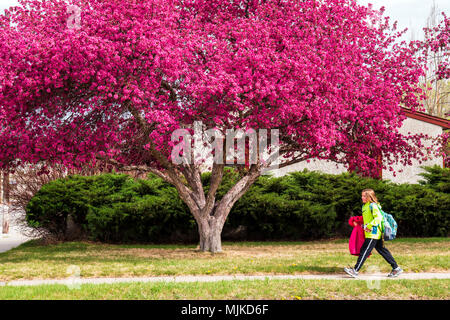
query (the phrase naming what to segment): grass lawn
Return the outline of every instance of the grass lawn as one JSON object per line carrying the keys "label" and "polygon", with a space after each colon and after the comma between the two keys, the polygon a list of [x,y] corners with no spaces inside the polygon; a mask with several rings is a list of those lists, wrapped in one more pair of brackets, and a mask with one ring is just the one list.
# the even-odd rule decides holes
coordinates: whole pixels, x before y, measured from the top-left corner
{"label": "grass lawn", "polygon": [[[117,245],[83,242],[72,242],[44,246],[35,241],[31,241],[9,251],[0,254],[0,281],[27,279],[64,279],[70,276],[71,265],[79,268],[82,278],[101,277],[120,277],[182,275],[234,275],[287,274],[332,274],[341,273],[344,266],[355,264],[357,257],[349,255],[347,238],[338,240],[305,242],[255,242],[223,243],[223,252],[216,254],[198,252],[196,246],[180,245]],[[448,272],[450,263],[450,238],[412,238],[410,239],[398,239],[385,244],[405,272]],[[376,272],[389,273],[390,267],[375,250],[360,272]],[[137,284],[128,284],[124,287],[139,288]],[[448,281],[441,281],[447,285]],[[144,286],[158,286],[148,284]],[[173,286],[182,286],[180,283]],[[353,289],[349,287],[349,292]]]}
{"label": "grass lawn", "polygon": [[449,300],[449,280],[381,280],[378,287],[368,285],[366,281],[358,280],[299,280],[276,280],[228,281],[196,283],[132,283],[112,284],[82,285],[78,288],[72,288],[62,285],[49,285],[22,287],[0,287],[0,300],[13,299],[23,299],[56,300],[60,299],[75,300],[87,300],[92,299],[99,300],[132,299],[185,300],[209,300],[213,299],[228,300],[258,300],[262,299],[281,300],[303,300],[316,299],[339,300],[343,299],[412,300],[424,299],[443,300]]}

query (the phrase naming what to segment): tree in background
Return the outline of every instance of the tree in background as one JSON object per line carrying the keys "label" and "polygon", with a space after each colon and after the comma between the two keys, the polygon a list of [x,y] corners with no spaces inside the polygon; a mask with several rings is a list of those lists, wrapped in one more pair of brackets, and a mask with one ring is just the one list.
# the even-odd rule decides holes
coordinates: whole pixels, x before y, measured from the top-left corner
{"label": "tree in background", "polygon": [[424,103],[427,113],[441,117],[446,117],[450,110],[450,22],[449,18],[443,13],[439,13],[434,2],[429,16],[427,20],[427,27],[423,29],[425,40],[412,43],[416,43],[420,53],[426,65],[426,73],[421,79],[422,84],[425,91],[426,98],[424,99]]}
{"label": "tree in background", "polygon": [[[424,28],[425,36],[425,40],[412,42],[416,49],[421,55],[427,65],[427,72],[422,83],[426,89],[425,92],[426,97],[424,101],[428,113],[449,119],[450,117],[450,20],[443,11],[439,16],[434,3],[429,17],[427,28]],[[440,142],[443,147],[444,163],[444,167],[450,167],[450,149],[449,132],[446,132]],[[441,20],[437,22],[440,16]]]}
{"label": "tree in background", "polygon": [[[19,0],[21,6],[10,8],[0,20],[0,164],[2,169],[12,169],[22,163],[37,163],[44,160],[71,168],[94,165],[100,159],[123,170],[139,170],[153,173],[174,185],[196,220],[200,238],[200,251],[221,252],[221,230],[233,205],[269,166],[278,160],[281,167],[312,158],[327,159],[353,167],[364,173],[375,175],[378,171],[377,159],[381,153],[388,166],[399,162],[405,165],[428,155],[422,148],[424,135],[402,135],[398,131],[405,117],[401,105],[417,111],[420,107],[418,78],[424,73],[411,47],[395,42],[402,34],[392,29],[382,11],[376,11],[350,0],[303,1],[299,0],[236,1],[204,0],[75,0],[68,3],[58,0],[41,1]],[[170,139],[174,130],[183,129],[194,135],[194,121],[201,121],[203,130],[216,129],[225,137],[228,129],[279,129],[279,158],[264,159],[257,153],[255,162],[231,164],[240,173],[239,180],[220,200],[215,198],[222,181],[226,152],[211,151],[217,159],[208,169],[212,172],[207,187],[202,184],[200,162],[174,164],[172,153],[182,142]],[[191,158],[191,150],[183,149],[181,155]],[[184,147],[191,143],[183,137]]]}

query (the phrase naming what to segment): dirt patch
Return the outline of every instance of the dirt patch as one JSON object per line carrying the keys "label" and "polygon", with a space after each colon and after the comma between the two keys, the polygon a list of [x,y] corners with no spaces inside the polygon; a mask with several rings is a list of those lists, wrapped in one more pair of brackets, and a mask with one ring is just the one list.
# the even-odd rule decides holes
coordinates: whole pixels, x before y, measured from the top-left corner
{"label": "dirt patch", "polygon": [[[258,259],[263,258],[296,258],[300,256],[333,255],[337,253],[348,254],[348,247],[347,243],[329,244],[318,243],[309,245],[273,245],[249,246],[223,245],[223,252],[214,254],[207,252],[201,252],[195,248],[119,248],[112,246],[105,246],[105,248],[90,248],[81,254],[84,258],[88,256],[109,259],[115,257],[131,257],[147,259],[205,259],[228,258],[254,258]],[[442,243],[412,244],[388,244],[386,246],[392,253],[419,255],[433,252],[433,255],[445,256],[450,254],[450,244]]]}

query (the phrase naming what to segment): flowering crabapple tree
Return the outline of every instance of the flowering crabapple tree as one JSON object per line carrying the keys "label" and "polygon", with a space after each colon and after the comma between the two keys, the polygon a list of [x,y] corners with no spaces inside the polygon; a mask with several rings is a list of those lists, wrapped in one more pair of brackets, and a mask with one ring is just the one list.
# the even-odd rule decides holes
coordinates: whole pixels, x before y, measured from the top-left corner
{"label": "flowering crabapple tree", "polygon": [[0,20],[0,164],[3,169],[12,169],[21,163],[59,163],[70,168],[92,165],[101,160],[124,170],[139,170],[151,172],[174,185],[197,222],[201,251],[220,252],[222,228],[233,205],[275,160],[257,158],[256,163],[237,164],[231,167],[239,171],[239,180],[220,200],[215,197],[222,180],[226,164],[215,161],[209,168],[211,175],[207,192],[202,184],[200,166],[197,162],[176,164],[171,159],[172,150],[178,145],[170,137],[175,130],[184,129],[193,134],[193,123],[200,120],[204,129],[217,129],[225,135],[227,129],[275,129],[279,131],[278,168],[313,158],[327,159],[353,167],[369,175],[378,170],[377,159],[381,154],[388,165],[400,162],[406,165],[426,155],[421,149],[424,135],[402,135],[397,131],[405,118],[401,107],[417,110],[421,107],[418,79],[423,72],[410,47],[395,43],[401,33],[392,28],[383,13],[358,4],[353,0],[266,0],[88,0],[19,0],[20,5],[7,10]]}

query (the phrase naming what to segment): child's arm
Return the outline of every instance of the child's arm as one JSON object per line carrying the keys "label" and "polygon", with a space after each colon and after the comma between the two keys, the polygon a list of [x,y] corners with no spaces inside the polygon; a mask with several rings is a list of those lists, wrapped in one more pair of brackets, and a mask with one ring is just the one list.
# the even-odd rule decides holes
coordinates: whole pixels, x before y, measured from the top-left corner
{"label": "child's arm", "polygon": [[355,218],[355,222],[359,225],[363,225],[364,221],[363,223],[363,216],[356,216]]}
{"label": "child's arm", "polygon": [[351,216],[348,222],[350,226],[355,227],[359,225],[363,225],[363,217],[361,216],[353,216],[352,218]]}
{"label": "child's arm", "polygon": [[372,206],[372,214],[374,218],[372,221],[366,224],[366,228],[370,230],[371,230],[373,226],[377,226],[377,225],[381,224],[382,220],[382,215],[377,205],[375,204],[371,204]]}

